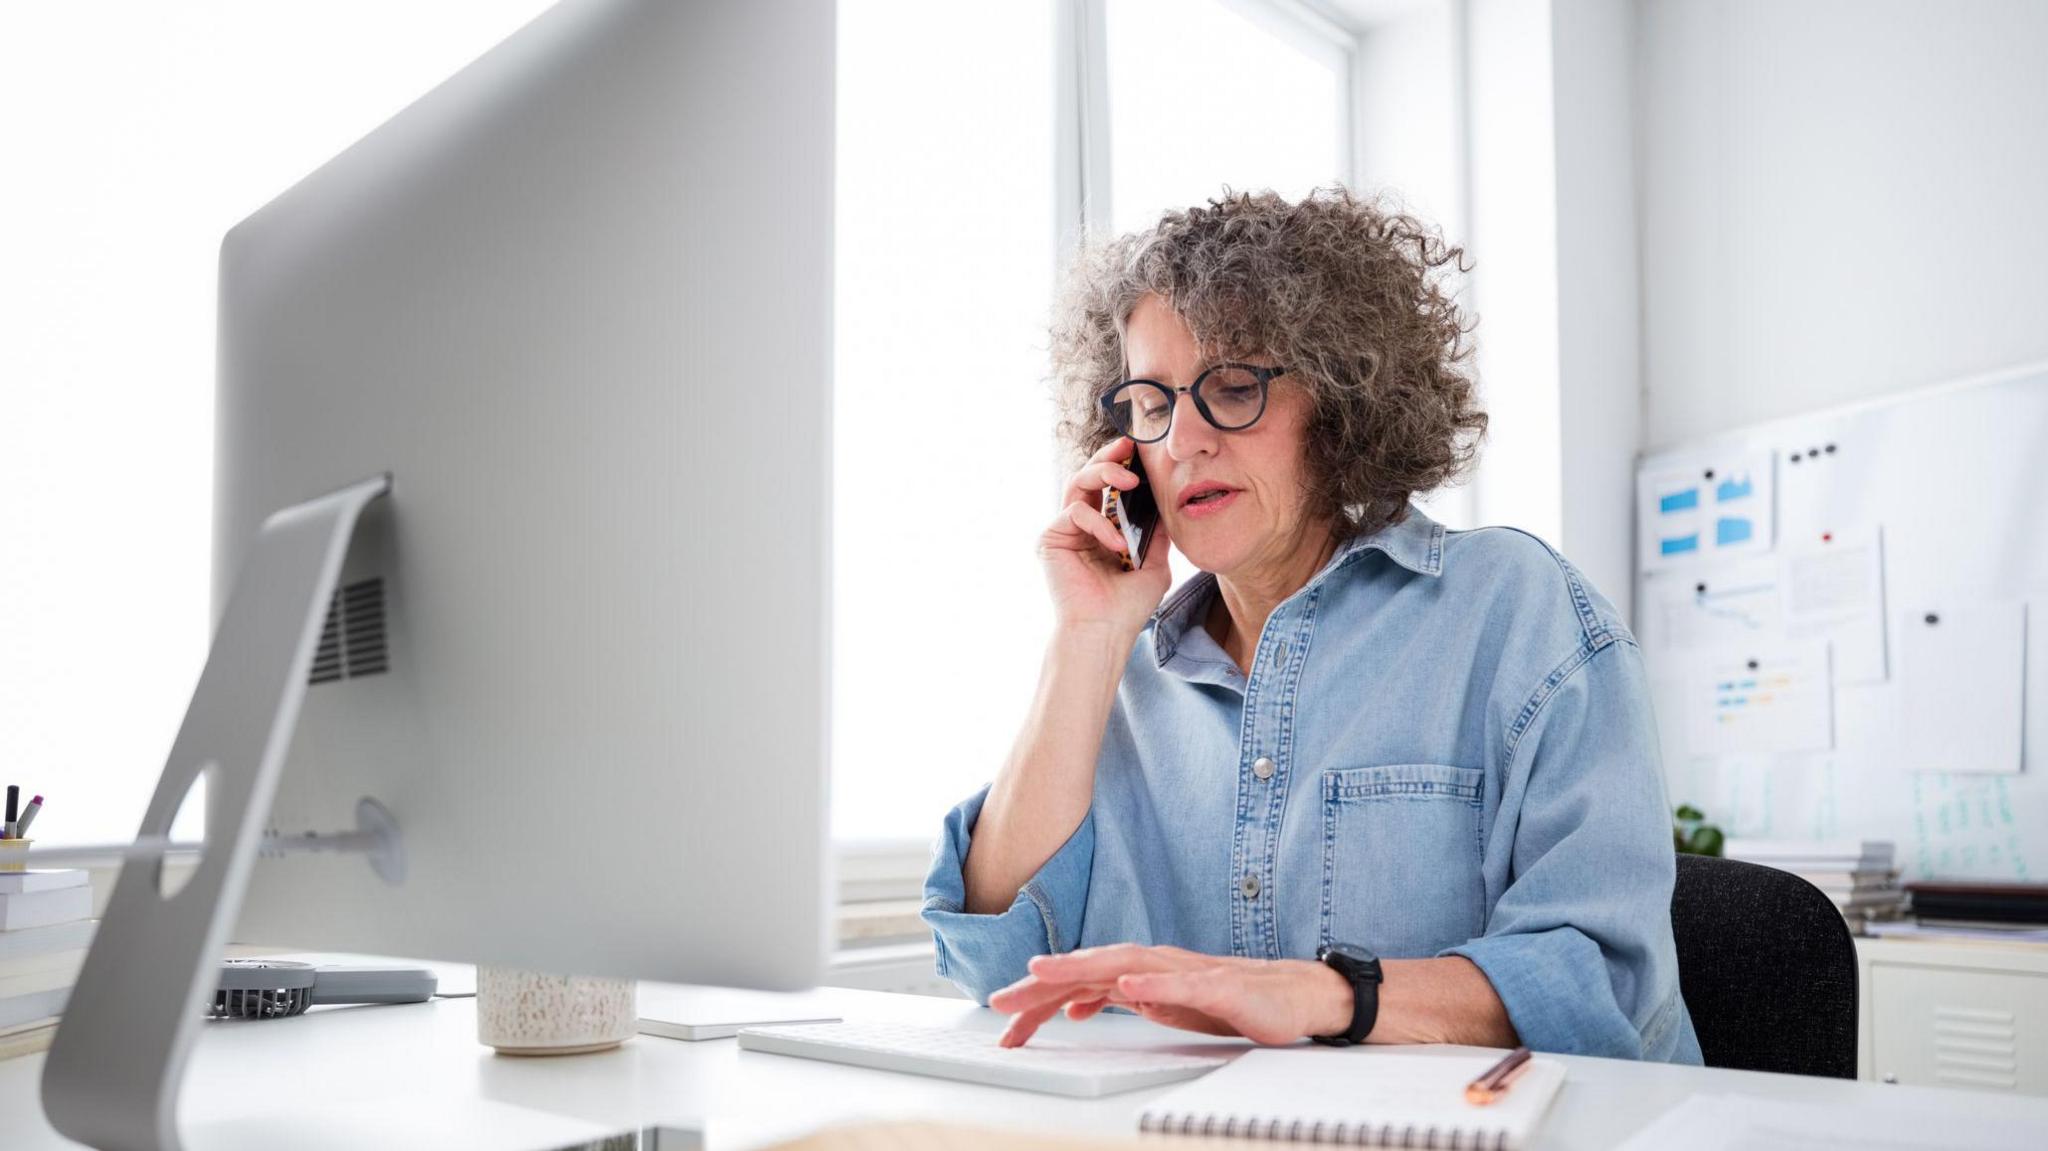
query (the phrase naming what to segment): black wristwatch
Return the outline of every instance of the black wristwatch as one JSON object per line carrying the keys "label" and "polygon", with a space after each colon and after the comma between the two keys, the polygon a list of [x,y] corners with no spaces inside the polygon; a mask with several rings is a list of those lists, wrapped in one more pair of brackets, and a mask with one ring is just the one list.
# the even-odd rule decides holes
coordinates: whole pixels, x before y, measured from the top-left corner
{"label": "black wristwatch", "polygon": [[1347,1030],[1339,1034],[1311,1036],[1315,1043],[1339,1046],[1363,1043],[1375,1025],[1378,1009],[1378,994],[1383,975],[1379,959],[1367,949],[1353,944],[1334,943],[1320,949],[1318,960],[1334,969],[1348,981],[1353,990],[1354,1006],[1351,1024]]}

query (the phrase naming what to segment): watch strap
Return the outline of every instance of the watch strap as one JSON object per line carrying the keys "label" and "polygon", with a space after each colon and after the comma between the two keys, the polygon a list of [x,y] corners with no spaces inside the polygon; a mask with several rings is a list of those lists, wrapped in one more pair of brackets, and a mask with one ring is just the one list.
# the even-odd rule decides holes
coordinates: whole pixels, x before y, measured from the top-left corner
{"label": "watch strap", "polygon": [[1368,967],[1363,967],[1349,957],[1326,951],[1322,958],[1324,963],[1345,977],[1353,992],[1353,1014],[1349,1027],[1342,1033],[1309,1037],[1315,1042],[1326,1045],[1343,1046],[1363,1043],[1375,1025],[1379,1006],[1378,990],[1382,978],[1376,961]]}

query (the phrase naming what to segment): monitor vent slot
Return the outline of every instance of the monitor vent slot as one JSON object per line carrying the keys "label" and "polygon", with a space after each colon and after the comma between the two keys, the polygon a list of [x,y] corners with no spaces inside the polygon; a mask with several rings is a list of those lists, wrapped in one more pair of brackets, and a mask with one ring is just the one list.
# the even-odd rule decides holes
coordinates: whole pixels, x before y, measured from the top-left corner
{"label": "monitor vent slot", "polygon": [[309,674],[309,685],[388,672],[388,652],[382,577],[374,577],[346,585],[334,592]]}

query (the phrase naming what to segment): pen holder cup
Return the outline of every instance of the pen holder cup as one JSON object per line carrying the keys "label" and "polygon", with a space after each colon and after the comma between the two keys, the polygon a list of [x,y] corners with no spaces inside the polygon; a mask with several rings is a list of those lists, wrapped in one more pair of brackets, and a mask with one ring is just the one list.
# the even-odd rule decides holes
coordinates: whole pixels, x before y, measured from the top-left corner
{"label": "pen holder cup", "polygon": [[479,1042],[511,1055],[563,1055],[602,1051],[618,1045],[637,1031],[637,984],[634,980],[545,974],[485,967],[477,968],[476,1012]]}
{"label": "pen holder cup", "polygon": [[0,839],[0,873],[21,872],[27,870],[29,846],[33,843],[33,839]]}

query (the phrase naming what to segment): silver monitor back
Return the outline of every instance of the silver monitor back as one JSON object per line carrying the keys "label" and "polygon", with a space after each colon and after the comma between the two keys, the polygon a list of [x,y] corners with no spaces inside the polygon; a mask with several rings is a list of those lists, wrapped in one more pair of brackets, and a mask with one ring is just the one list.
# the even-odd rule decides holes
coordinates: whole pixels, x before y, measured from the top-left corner
{"label": "silver monitor back", "polygon": [[408,878],[389,887],[360,859],[315,854],[258,862],[234,938],[306,947],[477,961],[542,970],[780,988],[812,985],[826,956],[834,14],[830,0],[571,0],[549,11],[228,232],[221,250],[214,606],[217,625],[255,531],[271,511],[385,471],[393,490],[366,513],[348,556],[269,822],[279,834],[350,828],[359,796],[381,800],[403,827]]}

